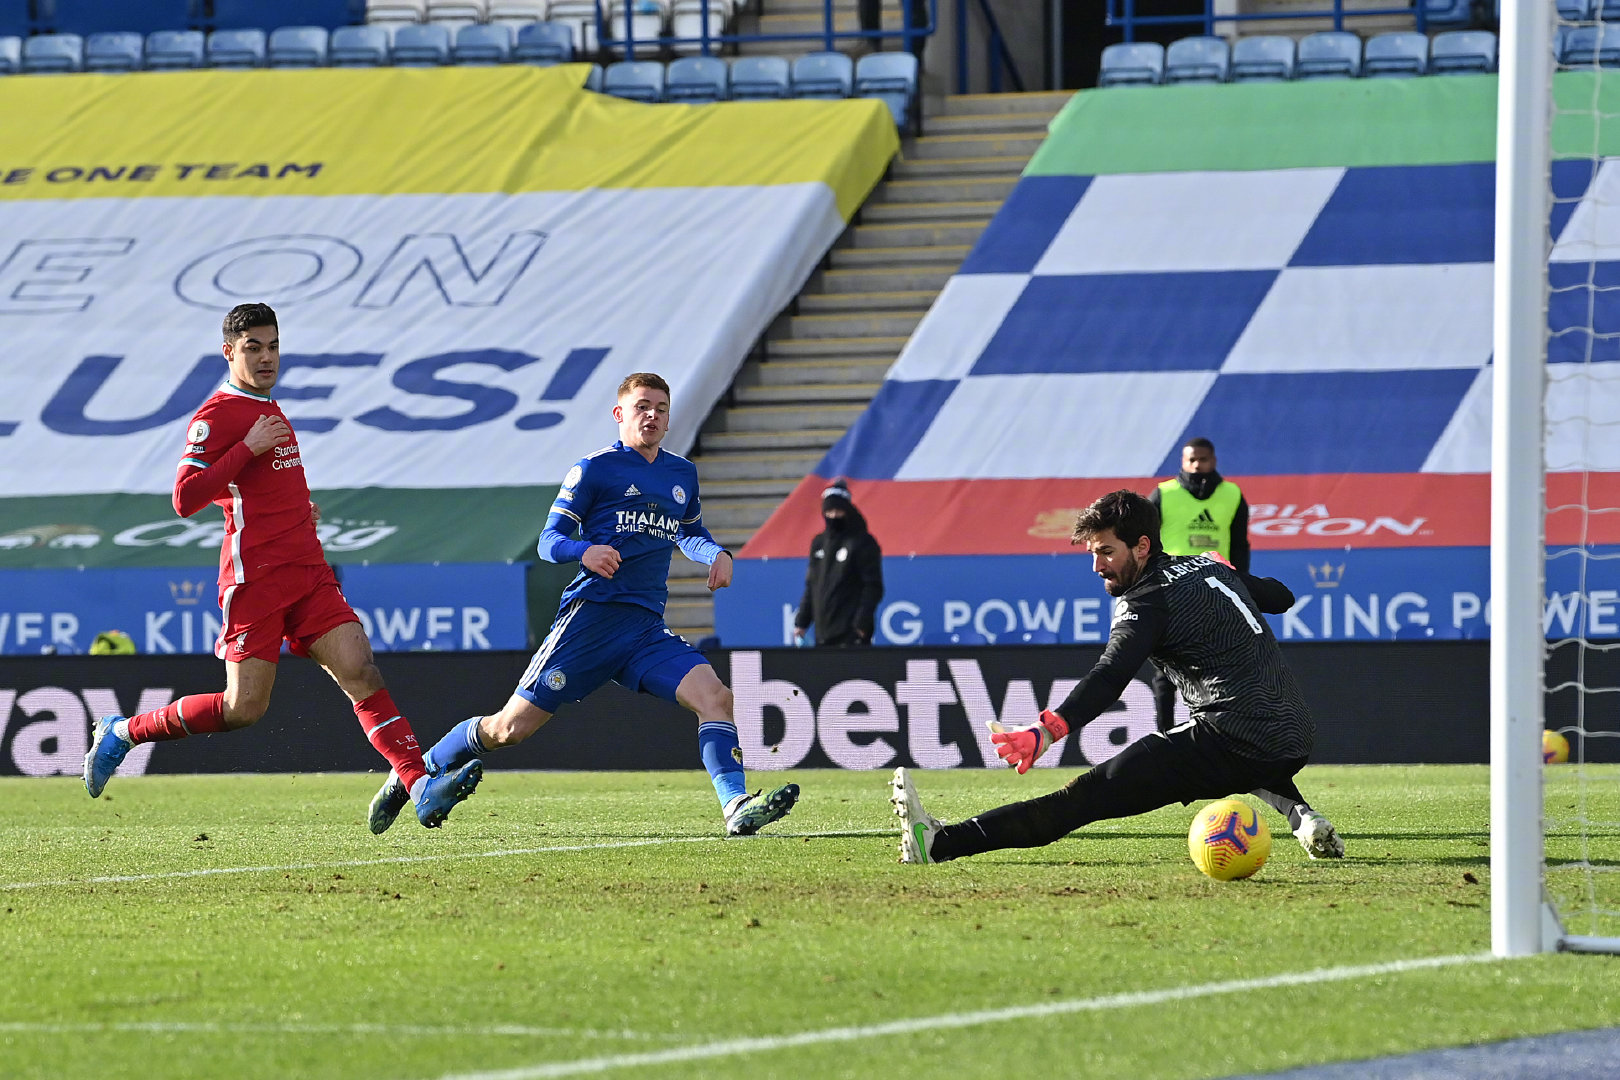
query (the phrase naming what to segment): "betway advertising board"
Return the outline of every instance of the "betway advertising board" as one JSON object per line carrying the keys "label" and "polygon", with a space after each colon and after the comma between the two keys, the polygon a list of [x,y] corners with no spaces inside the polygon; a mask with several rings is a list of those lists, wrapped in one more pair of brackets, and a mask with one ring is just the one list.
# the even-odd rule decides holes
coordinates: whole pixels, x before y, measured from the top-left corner
{"label": "betway advertising board", "polygon": [[[1174,86],[1161,93],[1080,92],[1059,115],[1016,187],[902,350],[869,407],[741,552],[738,579],[758,589],[719,600],[716,628],[728,644],[780,644],[780,613],[802,590],[784,561],[802,567],[827,479],[844,476],[889,559],[888,641],[969,627],[990,635],[1045,626],[1069,641],[1094,631],[1083,573],[1050,573],[1038,556],[1062,558],[1076,511],[1112,489],[1147,491],[1177,472],[1188,439],[1212,439],[1222,473],[1244,489],[1255,570],[1285,579],[1301,604],[1273,625],[1285,640],[1482,636],[1488,628],[1496,81],[1491,78]],[[1551,191],[1545,423],[1549,635],[1616,636],[1614,548],[1620,544],[1620,402],[1620,293],[1611,286],[1620,239],[1620,123],[1589,118],[1620,116],[1620,84],[1567,72],[1556,76]]]}
{"label": "betway advertising board", "polygon": [[[141,655],[213,654],[221,623],[216,580],[211,572],[128,568],[114,569],[0,571],[0,655],[86,652],[98,632],[117,629],[129,635]],[[342,590],[378,653],[424,649],[478,651],[524,649],[528,643],[524,563],[479,563],[475,564],[427,564],[349,565],[338,568]]]}
{"label": "betway advertising board", "polygon": [[[744,764],[749,769],[1005,768],[989,742],[988,722],[1031,724],[1041,708],[1060,701],[1100,654],[1097,647],[1036,646],[1020,648],[775,649],[715,651],[709,658],[732,688]],[[1285,644],[1285,655],[1312,709],[1317,730],[1312,760],[1319,764],[1482,763],[1488,760],[1488,644],[1454,642]],[[0,657],[0,774],[78,776],[95,716],[155,709],[179,695],[218,686],[219,664],[210,657]],[[341,693],[314,663],[290,660],[282,663],[270,712],[250,730],[138,747],[119,773],[380,771],[386,766],[365,741]],[[503,769],[668,769],[692,773],[694,798],[706,792],[688,711],[610,683],[560,714],[525,743],[488,755],[491,785]],[[464,715],[497,708],[526,666],[528,653],[410,653],[386,655],[378,660],[395,698],[422,739],[436,739]],[[1141,681],[1131,683],[1117,705],[1060,742],[1037,765],[1050,779],[1031,778],[1032,793],[1106,759],[1154,729],[1151,690]],[[1615,719],[1583,708],[1570,680],[1595,689],[1620,687],[1620,664],[1611,653],[1578,657],[1562,648],[1549,659],[1548,725],[1572,733],[1580,718],[1600,737],[1584,740],[1587,761],[1616,760]]]}
{"label": "betway advertising board", "polygon": [[632,371],[656,370],[672,384],[671,450],[683,452],[761,331],[793,296],[882,172],[897,143],[892,122],[878,101],[651,107],[582,91],[583,67],[153,73],[114,84],[99,76],[63,76],[45,96],[15,80],[0,81],[0,564],[0,567],[204,565],[213,511],[194,525],[176,522],[167,502],[191,413],[225,379],[219,320],[232,305],[259,300],[278,310],[283,370],[275,395],[297,432],[333,561],[480,561],[530,557],[551,493],[573,462],[617,437],[611,413],[619,380]]}

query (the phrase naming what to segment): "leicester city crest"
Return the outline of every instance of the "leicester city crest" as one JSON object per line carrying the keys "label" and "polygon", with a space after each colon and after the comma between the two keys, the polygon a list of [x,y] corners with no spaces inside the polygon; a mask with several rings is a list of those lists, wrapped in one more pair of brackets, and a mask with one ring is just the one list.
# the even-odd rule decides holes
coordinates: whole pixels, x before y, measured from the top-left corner
{"label": "leicester city crest", "polygon": [[686,494],[683,488],[679,485],[675,485],[672,491],[672,495],[675,502],[683,505],[686,501]]}
{"label": "leicester city crest", "polygon": [[543,679],[546,685],[554,691],[561,691],[566,684],[566,675],[559,669],[552,669],[544,674]]}

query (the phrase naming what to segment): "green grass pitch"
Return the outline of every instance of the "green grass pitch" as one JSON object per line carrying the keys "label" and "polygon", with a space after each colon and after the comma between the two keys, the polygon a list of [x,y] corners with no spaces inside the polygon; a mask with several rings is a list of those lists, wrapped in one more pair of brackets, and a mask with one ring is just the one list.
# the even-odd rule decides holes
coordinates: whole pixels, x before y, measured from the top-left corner
{"label": "green grass pitch", "polygon": [[[379,775],[117,778],[95,803],[72,780],[0,780],[0,1076],[41,1078],[566,1076],[939,1077],[1210,1077],[1620,1023],[1620,958],[1552,955],[1162,1000],[1121,996],[1420,958],[1476,955],[1489,950],[1488,777],[1484,767],[1311,767],[1300,784],[1348,839],[1345,861],[1310,862],[1273,814],[1274,854],[1256,879],[1222,885],[1199,876],[1186,855],[1188,807],[1091,827],[1053,846],[922,868],[897,865],[885,773],[799,772],[804,797],[794,814],[755,839],[722,840],[713,793],[701,773],[491,774],[442,831],[426,832],[406,817],[382,839],[368,835],[363,816]],[[1614,866],[1619,769],[1549,772],[1550,857]],[[950,819],[1051,789],[1065,773],[918,772],[929,809]],[[1595,882],[1599,906],[1619,907],[1609,873],[1552,875],[1574,902]],[[974,1011],[1048,1005],[1054,1013],[974,1025],[960,1018]],[[863,1030],[904,1019],[927,1022],[905,1033]],[[1584,846],[1574,816],[1603,821]]]}

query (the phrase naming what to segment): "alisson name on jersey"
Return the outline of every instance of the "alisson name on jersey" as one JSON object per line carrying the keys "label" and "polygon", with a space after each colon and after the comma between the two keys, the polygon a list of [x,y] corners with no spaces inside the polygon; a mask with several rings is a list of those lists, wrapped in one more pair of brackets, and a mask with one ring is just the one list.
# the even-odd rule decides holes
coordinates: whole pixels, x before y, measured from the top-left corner
{"label": "alisson name on jersey", "polygon": [[617,523],[614,532],[619,533],[644,533],[666,541],[677,542],[680,523],[678,519],[654,512],[616,510]]}

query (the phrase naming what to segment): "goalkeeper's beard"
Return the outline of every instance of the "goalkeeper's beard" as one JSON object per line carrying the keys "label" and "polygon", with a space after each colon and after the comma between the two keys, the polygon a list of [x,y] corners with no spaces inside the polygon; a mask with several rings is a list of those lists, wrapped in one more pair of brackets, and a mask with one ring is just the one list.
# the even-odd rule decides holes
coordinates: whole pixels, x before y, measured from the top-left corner
{"label": "goalkeeper's beard", "polygon": [[1105,590],[1109,595],[1117,597],[1123,594],[1139,580],[1141,573],[1141,563],[1137,561],[1133,554],[1127,554],[1127,562],[1117,577],[1104,576]]}

